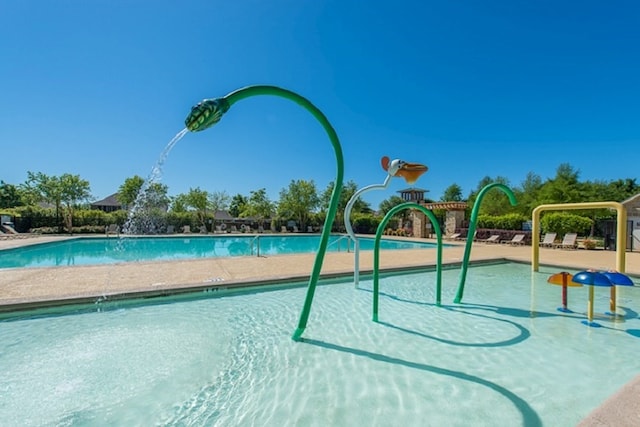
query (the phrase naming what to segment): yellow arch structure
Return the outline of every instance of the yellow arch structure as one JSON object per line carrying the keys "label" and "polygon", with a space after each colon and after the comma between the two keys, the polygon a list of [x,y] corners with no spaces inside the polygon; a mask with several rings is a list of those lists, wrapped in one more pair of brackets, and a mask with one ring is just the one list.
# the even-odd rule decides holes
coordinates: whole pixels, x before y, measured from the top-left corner
{"label": "yellow arch structure", "polygon": [[[615,202],[587,202],[583,203],[552,204],[542,205],[535,208],[532,213],[532,271],[539,271],[540,216],[540,212],[548,210],[562,210],[593,209],[609,208],[617,210],[616,250],[616,270],[621,273],[625,273],[626,255],[626,239],[627,217],[626,210],[621,203]],[[611,286],[610,306],[611,312],[615,314],[616,306],[616,295],[615,286]]]}
{"label": "yellow arch structure", "polygon": [[625,245],[627,221],[627,217],[626,210],[621,203],[615,202],[587,202],[583,203],[549,204],[537,206],[532,213],[532,267],[533,271],[539,271],[539,254],[540,232],[540,212],[548,210],[563,210],[594,209],[610,208],[617,210],[617,226],[616,249],[616,270],[621,273],[625,272],[626,253]]}

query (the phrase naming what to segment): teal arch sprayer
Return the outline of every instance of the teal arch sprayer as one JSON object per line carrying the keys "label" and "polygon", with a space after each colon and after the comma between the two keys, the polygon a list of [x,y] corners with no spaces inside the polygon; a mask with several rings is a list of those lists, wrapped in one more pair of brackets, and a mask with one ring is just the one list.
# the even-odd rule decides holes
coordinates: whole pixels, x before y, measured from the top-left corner
{"label": "teal arch sprayer", "polygon": [[374,245],[373,274],[373,321],[378,322],[379,279],[380,249],[380,243],[383,231],[391,217],[400,211],[407,209],[414,209],[419,210],[429,218],[434,228],[437,238],[437,253],[436,276],[436,305],[441,306],[442,270],[442,232],[436,217],[429,209],[416,203],[408,202],[396,206],[387,213],[379,225],[377,229]]}
{"label": "teal arch sprayer", "polygon": [[336,170],[335,185],[333,189],[315,260],[309,281],[305,300],[298,325],[291,338],[295,341],[301,341],[307,324],[313,299],[323,263],[331,230],[336,214],[343,185],[344,166],[342,148],[336,132],[324,114],[314,105],[310,101],[298,94],[289,90],[274,86],[262,85],[255,85],[242,88],[216,99],[206,99],[194,106],[185,121],[186,126],[189,131],[196,132],[204,130],[216,124],[221,118],[236,102],[253,96],[268,95],[281,97],[292,101],[309,111],[325,130],[334,150],[336,161]]}
{"label": "teal arch sprayer", "polygon": [[510,188],[503,184],[497,183],[494,183],[484,186],[480,192],[479,192],[474,204],[471,215],[466,242],[464,255],[462,264],[459,284],[455,298],[453,303],[460,303],[463,296],[470,255],[473,239],[477,226],[477,219],[482,200],[487,192],[494,188],[496,188],[502,191],[507,195],[512,206],[516,205],[517,201],[515,196]]}

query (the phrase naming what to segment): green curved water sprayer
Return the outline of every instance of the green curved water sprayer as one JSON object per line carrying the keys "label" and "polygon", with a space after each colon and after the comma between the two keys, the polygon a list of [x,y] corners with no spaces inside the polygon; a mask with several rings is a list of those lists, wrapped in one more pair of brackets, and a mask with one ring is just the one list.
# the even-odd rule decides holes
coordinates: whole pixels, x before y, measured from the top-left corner
{"label": "green curved water sprayer", "polygon": [[194,132],[201,131],[210,127],[217,123],[225,112],[234,104],[240,100],[254,96],[269,95],[285,98],[294,102],[306,109],[315,117],[325,130],[333,146],[336,158],[337,170],[335,181],[326,218],[324,224],[318,249],[309,282],[306,297],[297,328],[291,338],[295,341],[300,341],[307,324],[315,291],[324,259],[333,222],[335,218],[343,185],[344,166],[342,150],[337,134],[325,115],[307,99],[291,91],[275,86],[258,85],[241,88],[221,98],[211,99],[205,99],[193,107],[185,122],[188,130]]}
{"label": "green curved water sprayer", "polygon": [[416,203],[408,202],[396,206],[389,211],[384,217],[377,229],[374,245],[373,274],[373,321],[378,323],[379,277],[379,273],[380,243],[382,234],[388,222],[397,212],[407,209],[414,209],[419,210],[429,218],[435,230],[437,238],[437,253],[436,276],[436,305],[440,307],[441,301],[442,275],[442,233],[437,219],[432,211]]}
{"label": "green curved water sprayer", "polygon": [[473,239],[477,226],[477,219],[481,202],[487,192],[494,188],[497,188],[501,190],[507,195],[512,206],[516,205],[517,201],[515,196],[510,188],[503,184],[497,183],[494,183],[487,185],[479,192],[474,204],[471,215],[469,227],[466,242],[464,255],[461,272],[460,280],[456,296],[455,295],[454,303],[460,303],[463,296],[470,255]]}

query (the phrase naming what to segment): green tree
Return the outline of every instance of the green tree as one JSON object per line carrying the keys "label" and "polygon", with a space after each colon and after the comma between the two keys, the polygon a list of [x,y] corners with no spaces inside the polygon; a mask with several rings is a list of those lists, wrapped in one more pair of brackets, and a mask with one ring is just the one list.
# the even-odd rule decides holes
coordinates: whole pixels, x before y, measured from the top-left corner
{"label": "green tree", "polygon": [[565,212],[550,212],[541,217],[541,227],[543,232],[556,232],[559,236],[570,232],[576,232],[580,234],[585,234],[593,227],[593,220],[583,216]]}
{"label": "green tree", "polygon": [[28,172],[28,178],[25,187],[30,194],[35,195],[42,201],[53,204],[56,209],[56,217],[58,222],[61,213],[66,228],[69,233],[72,233],[74,211],[81,202],[86,202],[91,196],[90,189],[90,185],[88,181],[81,179],[79,175],[64,174],[59,177],[55,176],[49,176],[40,172],[36,173]]}
{"label": "green tree", "polygon": [[228,209],[229,205],[230,198],[228,194],[224,191],[215,191],[209,194],[208,199],[209,205],[213,213],[213,220],[215,224],[216,215],[218,211],[223,211]]}
{"label": "green tree", "polygon": [[301,228],[306,226],[311,213],[315,211],[320,204],[320,199],[314,181],[298,180],[292,180],[287,188],[281,190],[279,195],[280,199],[278,203],[277,209],[279,217],[284,219],[293,218],[297,219]]}
{"label": "green tree", "polygon": [[61,198],[63,205],[63,215],[67,229],[71,234],[73,225],[73,218],[74,210],[83,202],[87,202],[91,196],[90,185],[88,181],[81,179],[79,175],[64,174],[60,176],[61,194]]}
{"label": "green tree", "polygon": [[[515,212],[515,210],[511,205],[507,196],[501,191],[497,189],[493,189],[484,195],[478,213],[486,215],[502,215]],[[471,193],[468,199],[468,209],[472,209],[478,194],[486,186],[493,183],[499,183],[508,187],[510,186],[509,181],[507,178],[499,176],[492,178],[486,175],[479,183],[476,190]]]}
{"label": "green tree", "polygon": [[240,214],[241,217],[249,217],[253,218],[261,224],[268,218],[271,218],[275,209],[274,204],[268,197],[265,188],[254,191],[251,191],[248,199],[244,206],[243,210]]}
{"label": "green tree", "polygon": [[198,187],[194,188],[190,188],[187,194],[185,199],[188,206],[194,209],[198,223],[206,227],[207,210],[212,208],[210,203],[209,194],[206,190],[202,190]]}
{"label": "green tree", "polygon": [[639,193],[640,191],[640,184],[637,183],[635,178],[628,178],[624,179],[620,179],[612,181],[609,184],[612,200],[616,201],[621,202]]}
{"label": "green tree", "polygon": [[458,202],[463,201],[462,188],[458,184],[454,183],[447,187],[444,192],[440,200],[440,201],[445,202]]}
{"label": "green tree", "polygon": [[183,213],[188,211],[188,204],[187,195],[183,193],[174,196],[171,200],[171,212],[176,213]]}
{"label": "green tree", "polygon": [[247,202],[247,198],[239,194],[237,194],[232,197],[231,202],[229,208],[229,214],[235,218],[239,217],[241,212],[243,211],[245,206]]}
{"label": "green tree", "polygon": [[575,170],[569,163],[563,163],[556,169],[556,176],[552,179],[546,181],[541,188],[539,194],[538,204],[574,203],[584,201],[579,181],[579,172]]}
{"label": "green tree", "polygon": [[145,210],[158,209],[165,210],[171,201],[167,194],[169,188],[164,184],[153,182],[145,186],[146,183],[142,177],[135,175],[134,177],[128,178],[125,181],[119,188],[116,197],[118,201],[122,204],[125,209],[147,209]]}
{"label": "green tree", "polygon": [[0,180],[0,208],[9,208],[16,207],[24,205],[19,187],[14,185],[5,183],[4,181]]}
{"label": "green tree", "polygon": [[136,174],[135,176],[125,179],[124,183],[120,186],[116,195],[116,198],[120,204],[122,204],[125,209],[127,209],[134,206],[136,200],[144,184],[144,179]]}
{"label": "green tree", "polygon": [[[344,222],[344,214],[347,204],[358,190],[357,185],[353,180],[350,180],[344,184],[343,187],[337,209],[335,223],[338,228],[342,229]],[[320,196],[320,205],[323,211],[327,211],[329,206],[334,187],[334,181],[331,181]],[[359,197],[354,203],[351,210],[351,214],[360,213],[371,213],[372,211],[370,204],[366,202]]]}
{"label": "green tree", "polygon": [[542,180],[540,176],[532,172],[529,172],[524,181],[519,185],[521,186],[512,189],[518,202],[516,209],[517,212],[530,218],[533,209],[539,205],[538,201],[540,190],[542,187]]}
{"label": "green tree", "polygon": [[[384,216],[392,209],[396,206],[406,202],[401,196],[394,195],[382,201],[379,205],[379,209],[380,213]],[[405,209],[396,213],[393,217],[396,221],[400,221],[400,226],[403,226],[405,222],[409,220],[410,211],[407,209]]]}

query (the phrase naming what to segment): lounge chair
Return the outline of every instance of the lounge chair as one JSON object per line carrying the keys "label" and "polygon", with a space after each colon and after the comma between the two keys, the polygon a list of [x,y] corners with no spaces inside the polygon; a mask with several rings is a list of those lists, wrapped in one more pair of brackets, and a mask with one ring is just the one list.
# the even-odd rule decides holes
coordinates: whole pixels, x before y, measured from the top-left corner
{"label": "lounge chair", "polygon": [[298,233],[299,231],[298,227],[295,225],[293,227],[293,231],[294,233]]}
{"label": "lounge chair", "polygon": [[287,233],[288,231],[287,227],[285,226],[281,226],[281,232],[283,233]]}
{"label": "lounge chair", "polygon": [[553,248],[570,249],[576,249],[577,247],[577,233],[566,233],[561,243],[558,244],[554,244]]}
{"label": "lounge chair", "polygon": [[112,234],[119,236],[120,230],[119,226],[116,224],[110,224],[110,225],[106,227],[105,232],[108,237],[111,233]]}
{"label": "lounge chair", "polygon": [[[455,238],[455,240],[464,241],[468,240],[467,239],[467,235],[459,235],[459,236]],[[475,231],[474,232],[471,240],[474,241],[476,240],[477,232],[477,230]]]}
{"label": "lounge chair", "polygon": [[167,234],[173,234],[175,231],[175,229],[173,225],[168,225],[166,231]]}
{"label": "lounge chair", "polygon": [[229,232],[234,233],[238,233],[238,230],[236,226],[234,225],[231,226],[231,231]]}
{"label": "lounge chair", "polygon": [[539,246],[544,247],[552,247],[554,244],[557,234],[558,233],[546,233],[544,236],[543,240],[539,243]]}
{"label": "lounge chair", "polygon": [[504,242],[505,243],[507,243],[511,245],[523,245],[525,244],[524,237],[525,239],[525,234],[515,234],[512,239]]}
{"label": "lounge chair", "polygon": [[0,229],[0,240],[22,239],[33,236],[32,234],[22,233],[17,231],[11,226],[7,224],[2,224],[5,230]]}
{"label": "lounge chair", "polygon": [[204,225],[199,227],[199,233],[202,234],[207,234],[208,232],[207,228]]}
{"label": "lounge chair", "polygon": [[461,235],[461,233],[454,233],[447,237],[445,238],[448,240],[457,240]]}
{"label": "lounge chair", "polygon": [[182,228],[183,233],[186,234],[190,234],[191,232],[190,225],[184,225]]}
{"label": "lounge chair", "polygon": [[480,242],[489,243],[500,243],[500,239],[501,235],[497,234],[498,235],[491,235],[489,238],[485,239],[479,240]]}
{"label": "lounge chair", "polygon": [[307,233],[313,233],[314,231],[312,226],[310,225],[308,226],[307,227]]}

